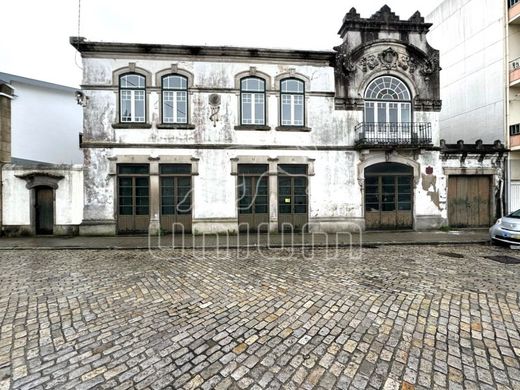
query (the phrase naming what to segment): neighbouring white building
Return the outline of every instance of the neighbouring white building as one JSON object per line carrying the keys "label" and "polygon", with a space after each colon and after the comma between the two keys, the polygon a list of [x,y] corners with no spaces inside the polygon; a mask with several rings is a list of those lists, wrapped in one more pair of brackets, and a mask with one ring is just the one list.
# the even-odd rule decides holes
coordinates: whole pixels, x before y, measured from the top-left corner
{"label": "neighbouring white building", "polygon": [[82,127],[82,109],[76,102],[76,89],[68,87],[0,72],[0,176],[1,180],[0,193],[0,224],[5,235],[45,234],[69,235],[78,233],[78,228],[83,218],[83,154],[79,146]]}
{"label": "neighbouring white building", "polygon": [[38,162],[61,164],[83,164],[83,154],[79,146],[79,137],[82,130],[82,108],[76,102],[75,94],[77,89],[70,87],[0,72],[0,80],[12,87],[14,91],[11,103],[11,154],[13,163]]}

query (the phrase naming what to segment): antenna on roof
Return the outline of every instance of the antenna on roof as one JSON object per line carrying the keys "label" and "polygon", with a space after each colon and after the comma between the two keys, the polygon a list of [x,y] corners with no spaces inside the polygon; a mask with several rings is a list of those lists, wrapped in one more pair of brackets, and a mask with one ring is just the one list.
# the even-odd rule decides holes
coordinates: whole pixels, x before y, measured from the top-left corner
{"label": "antenna on roof", "polygon": [[81,18],[81,0],[78,0],[78,8],[77,27],[77,49],[75,53],[75,63],[78,68],[82,70],[83,70],[83,67],[78,63],[78,59],[77,57],[79,53],[79,45],[81,34],[80,36]]}

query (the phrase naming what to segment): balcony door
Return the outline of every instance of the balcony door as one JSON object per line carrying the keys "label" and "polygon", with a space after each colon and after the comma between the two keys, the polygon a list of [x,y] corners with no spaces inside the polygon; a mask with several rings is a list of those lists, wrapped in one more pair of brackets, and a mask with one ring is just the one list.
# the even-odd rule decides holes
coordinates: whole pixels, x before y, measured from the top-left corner
{"label": "balcony door", "polygon": [[391,140],[396,140],[410,139],[411,127],[411,95],[408,89],[404,83],[396,77],[388,76],[382,76],[372,81],[367,88],[365,95],[364,120],[365,130],[370,138],[384,142]]}

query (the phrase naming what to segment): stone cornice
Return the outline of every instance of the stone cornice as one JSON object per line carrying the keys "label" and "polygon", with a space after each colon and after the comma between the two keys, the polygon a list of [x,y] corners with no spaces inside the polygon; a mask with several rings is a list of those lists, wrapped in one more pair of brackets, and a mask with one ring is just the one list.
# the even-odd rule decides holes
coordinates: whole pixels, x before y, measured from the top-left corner
{"label": "stone cornice", "polygon": [[70,37],[70,44],[84,56],[100,54],[113,55],[111,54],[126,55],[161,55],[187,57],[220,57],[253,59],[284,60],[333,63],[335,53],[331,51],[294,50],[240,47],[218,46],[172,45],[162,44],[122,43],[110,42],[100,42],[88,41],[81,37]]}

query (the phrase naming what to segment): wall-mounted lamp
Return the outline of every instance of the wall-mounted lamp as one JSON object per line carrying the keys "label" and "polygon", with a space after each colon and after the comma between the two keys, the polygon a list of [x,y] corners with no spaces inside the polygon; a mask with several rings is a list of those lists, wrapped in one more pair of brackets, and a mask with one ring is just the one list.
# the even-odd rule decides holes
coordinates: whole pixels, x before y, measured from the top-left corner
{"label": "wall-mounted lamp", "polygon": [[82,91],[76,91],[75,93],[77,104],[83,106],[81,107],[86,107],[89,99],[89,97],[85,95]]}

